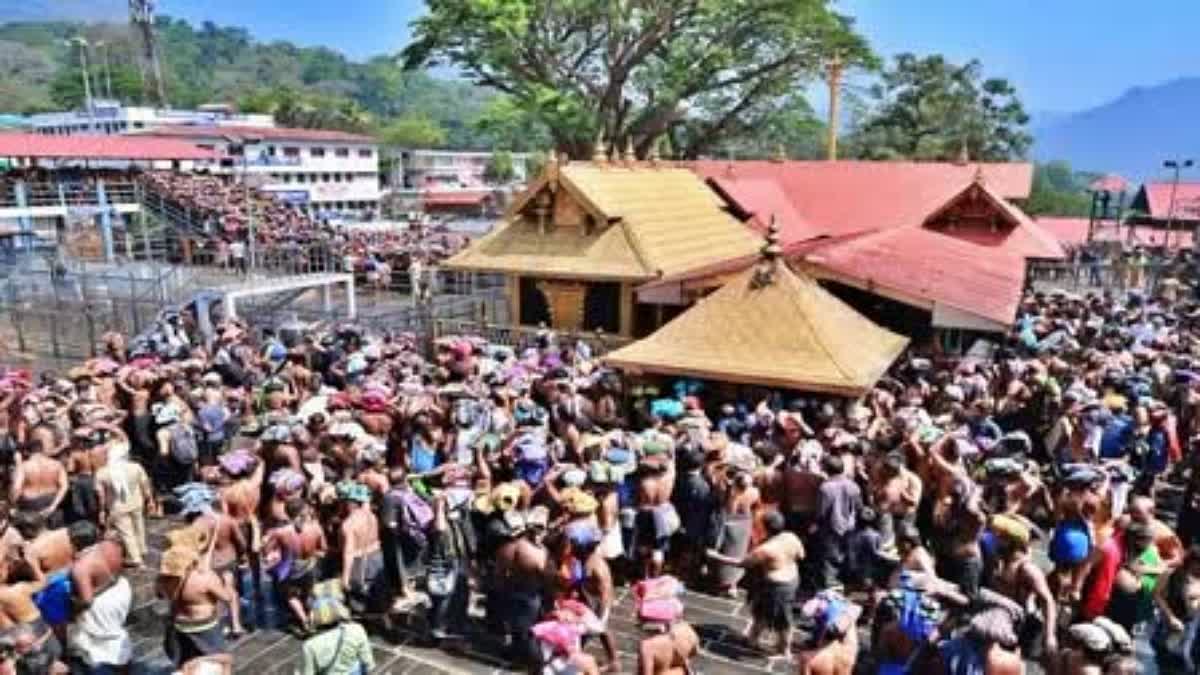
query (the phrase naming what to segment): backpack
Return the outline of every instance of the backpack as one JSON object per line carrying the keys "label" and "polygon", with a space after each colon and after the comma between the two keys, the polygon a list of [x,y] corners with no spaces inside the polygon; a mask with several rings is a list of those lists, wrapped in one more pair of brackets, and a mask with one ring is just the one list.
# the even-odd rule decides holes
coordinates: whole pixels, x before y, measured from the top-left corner
{"label": "backpack", "polygon": [[402,507],[402,527],[404,534],[412,540],[419,548],[424,549],[427,541],[427,532],[435,517],[429,504],[412,490],[399,490],[394,493],[399,497]]}
{"label": "backpack", "polygon": [[171,456],[178,464],[189,465],[195,463],[198,458],[198,451],[196,437],[192,429],[184,424],[180,423],[173,426],[170,431],[171,441]]}

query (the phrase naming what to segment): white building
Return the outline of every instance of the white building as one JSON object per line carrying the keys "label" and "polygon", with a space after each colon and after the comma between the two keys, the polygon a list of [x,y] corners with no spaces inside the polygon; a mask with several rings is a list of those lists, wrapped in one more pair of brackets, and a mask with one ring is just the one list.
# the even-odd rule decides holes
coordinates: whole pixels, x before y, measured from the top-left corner
{"label": "white building", "polygon": [[257,188],[274,193],[282,200],[312,214],[335,215],[361,215],[368,212],[378,213],[380,194],[377,143],[372,137],[338,131],[221,125],[170,125],[142,131],[138,135],[186,140],[206,150],[216,150],[219,160],[197,165],[197,170],[240,177],[246,174]]}
{"label": "white building", "polygon": [[[476,189],[490,186],[484,175],[493,153],[489,152],[466,152],[439,150],[406,149],[390,154],[391,168],[390,186],[400,190],[437,190]],[[526,178],[528,155],[523,153],[512,153],[514,176],[513,182],[523,184]]]}
{"label": "white building", "polygon": [[268,114],[239,114],[228,105],[207,105],[195,110],[179,110],[137,106],[123,106],[117,101],[95,100],[90,109],[65,112],[57,112],[31,115],[28,121],[34,132],[47,135],[104,134],[110,135],[135,132],[163,125],[198,124],[220,126],[224,125],[263,128],[276,126],[273,117]]}

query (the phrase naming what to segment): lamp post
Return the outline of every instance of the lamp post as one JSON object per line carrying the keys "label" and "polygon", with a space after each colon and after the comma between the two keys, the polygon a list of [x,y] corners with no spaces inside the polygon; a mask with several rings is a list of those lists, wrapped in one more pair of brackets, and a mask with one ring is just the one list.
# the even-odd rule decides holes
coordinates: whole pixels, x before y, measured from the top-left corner
{"label": "lamp post", "polygon": [[249,267],[253,270],[256,263],[256,235],[253,208],[250,196],[250,188],[248,178],[248,151],[250,145],[257,145],[261,142],[261,138],[249,136],[244,137],[226,136],[223,138],[227,142],[230,153],[236,148],[240,150],[242,158],[242,176],[243,198],[247,215],[248,251]]}
{"label": "lamp post", "polygon": [[1181,171],[1186,168],[1190,168],[1194,166],[1194,161],[1191,159],[1183,159],[1181,160],[1166,160],[1163,164],[1164,168],[1173,169],[1173,178],[1169,201],[1167,227],[1167,231],[1164,237],[1164,243],[1169,250],[1171,235],[1176,204],[1176,199],[1177,191],[1180,180]]}
{"label": "lamp post", "polygon": [[80,59],[82,79],[84,88],[85,104],[89,115],[94,127],[94,119],[92,119],[94,113],[89,71],[87,57],[87,51],[89,43],[86,39],[80,36],[78,36],[65,40],[64,43],[72,47],[78,46],[80,53]]}

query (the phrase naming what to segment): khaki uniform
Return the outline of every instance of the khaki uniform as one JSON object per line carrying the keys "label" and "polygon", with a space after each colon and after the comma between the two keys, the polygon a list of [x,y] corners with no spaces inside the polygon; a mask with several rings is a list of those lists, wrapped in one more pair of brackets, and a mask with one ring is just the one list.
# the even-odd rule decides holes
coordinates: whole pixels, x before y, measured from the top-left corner
{"label": "khaki uniform", "polygon": [[149,486],[149,478],[141,465],[129,460],[103,466],[97,474],[98,482],[102,485],[109,500],[109,525],[120,538],[132,563],[139,565],[143,564],[146,550],[146,537],[144,511],[147,496],[145,491]]}

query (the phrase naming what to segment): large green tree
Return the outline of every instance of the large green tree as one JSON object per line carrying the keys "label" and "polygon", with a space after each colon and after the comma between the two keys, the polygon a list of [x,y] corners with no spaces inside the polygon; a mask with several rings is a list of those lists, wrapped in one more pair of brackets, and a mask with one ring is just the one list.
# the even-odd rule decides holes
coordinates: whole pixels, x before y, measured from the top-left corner
{"label": "large green tree", "polygon": [[1084,217],[1090,215],[1091,197],[1087,190],[1091,183],[1098,178],[1098,174],[1073,170],[1069,162],[1057,160],[1035,165],[1033,180],[1030,196],[1023,206],[1025,211],[1033,215],[1064,216]]}
{"label": "large green tree", "polygon": [[407,68],[449,63],[477,82],[503,92],[547,125],[558,147],[576,156],[587,156],[598,131],[621,147],[631,138],[640,156],[666,134],[685,157],[705,153],[769,107],[769,103],[796,91],[814,78],[831,54],[855,63],[869,60],[869,49],[847,19],[831,11],[829,0],[428,0],[428,13],[413,24],[414,41],[402,52]]}
{"label": "large green tree", "polygon": [[906,53],[897,56],[891,66],[883,70],[879,83],[871,89],[866,117],[857,121],[848,141],[852,153],[869,159],[951,160],[960,157],[964,150],[972,160],[1002,161],[1024,158],[1033,140],[1026,128],[1029,118],[1013,86],[1003,78],[984,78],[981,64],[976,59],[959,66],[938,55],[922,57]]}

